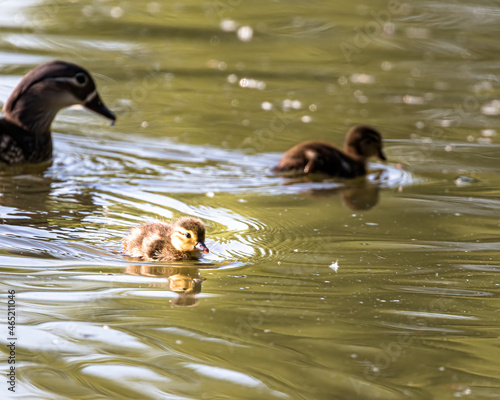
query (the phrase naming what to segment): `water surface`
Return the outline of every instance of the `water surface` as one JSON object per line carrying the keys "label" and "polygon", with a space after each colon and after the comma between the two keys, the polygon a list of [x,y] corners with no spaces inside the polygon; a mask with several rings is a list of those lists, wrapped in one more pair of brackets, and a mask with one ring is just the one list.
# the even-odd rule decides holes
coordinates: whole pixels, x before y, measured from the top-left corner
{"label": "water surface", "polygon": [[[489,2],[275,1],[106,2],[37,0],[21,2],[3,1],[0,19],[0,102],[4,102],[26,71],[47,60],[66,59],[91,69],[105,102],[119,115],[115,128],[92,113],[74,107],[60,113],[54,125],[55,158],[51,165],[4,169],[0,175],[0,277],[5,311],[8,290],[15,290],[17,305],[17,391],[14,397],[3,383],[1,398],[52,399],[482,399],[500,397],[498,283],[500,187],[498,138],[500,103],[496,56],[500,50],[497,37],[500,9]],[[332,180],[275,177],[269,172],[284,150],[302,140],[315,138],[341,144],[348,128],[358,122],[373,125],[383,133],[388,164],[371,163],[369,178],[346,183]],[[120,240],[130,227],[145,221],[183,216],[194,215],[206,221],[210,254],[199,262],[171,264],[137,262],[121,256]]]}

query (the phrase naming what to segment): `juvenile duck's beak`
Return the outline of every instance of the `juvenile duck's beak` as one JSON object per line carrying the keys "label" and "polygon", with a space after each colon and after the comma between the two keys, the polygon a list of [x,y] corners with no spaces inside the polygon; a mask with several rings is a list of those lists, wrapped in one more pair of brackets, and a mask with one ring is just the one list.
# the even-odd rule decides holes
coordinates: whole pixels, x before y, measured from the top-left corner
{"label": "juvenile duck's beak", "polygon": [[116,117],[114,113],[113,113],[105,106],[100,97],[96,92],[95,96],[94,96],[84,104],[85,107],[109,119],[114,122],[115,120],[116,122]]}
{"label": "juvenile duck's beak", "polygon": [[195,249],[196,249],[204,253],[209,253],[209,250],[203,242],[199,242],[195,245]]}
{"label": "juvenile duck's beak", "polygon": [[378,157],[381,159],[379,160],[386,161],[387,159],[385,155],[381,149],[380,148],[378,155]]}

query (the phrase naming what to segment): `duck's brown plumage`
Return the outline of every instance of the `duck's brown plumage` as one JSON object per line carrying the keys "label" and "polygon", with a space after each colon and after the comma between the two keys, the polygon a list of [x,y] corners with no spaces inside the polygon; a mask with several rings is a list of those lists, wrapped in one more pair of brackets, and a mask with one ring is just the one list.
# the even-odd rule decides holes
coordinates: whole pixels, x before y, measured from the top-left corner
{"label": "duck's brown plumage", "polygon": [[3,116],[0,120],[0,164],[8,164],[35,163],[49,160],[52,155],[52,141],[50,127],[58,111],[66,107],[76,104],[80,104],[114,121],[115,117],[102,102],[99,96],[94,82],[88,71],[77,65],[62,61],[53,61],[41,65],[34,69],[26,75],[15,89],[7,101],[3,109]]}
{"label": "duck's brown plumage", "polygon": [[293,147],[284,154],[280,162],[273,169],[274,172],[281,173],[285,172],[304,173],[323,173],[334,177],[347,178],[352,178],[366,174],[366,162],[369,157],[376,156],[383,160],[387,159],[382,150],[382,137],[375,129],[365,125],[361,125],[352,128],[346,136],[343,151],[328,143],[319,141],[309,141],[301,143]]}
{"label": "duck's brown plumage", "polygon": [[[178,260],[197,259],[200,251],[209,253],[204,243],[205,239],[205,227],[202,221],[196,218],[188,217],[183,217],[170,224],[162,222],[156,222],[148,223],[132,228],[122,242],[125,253],[130,256],[140,258],[146,261],[171,261]],[[185,236],[189,232],[189,238]],[[185,248],[178,248],[182,246]]]}

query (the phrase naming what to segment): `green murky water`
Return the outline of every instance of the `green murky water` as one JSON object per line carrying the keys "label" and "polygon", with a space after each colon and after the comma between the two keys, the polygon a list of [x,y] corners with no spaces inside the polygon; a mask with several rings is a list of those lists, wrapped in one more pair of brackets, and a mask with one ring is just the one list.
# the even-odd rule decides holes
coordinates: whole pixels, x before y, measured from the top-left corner
{"label": "green murky water", "polygon": [[[64,58],[92,70],[104,99],[120,118],[115,128],[88,112],[72,108],[61,113],[54,125],[55,159],[52,166],[10,169],[1,172],[0,282],[2,287],[1,334],[4,379],[8,370],[7,290],[16,292],[16,394],[10,392],[5,378],[0,386],[0,398],[57,399],[500,399],[499,229],[500,189],[500,97],[498,69],[500,7],[487,1],[255,1],[229,0],[165,2],[117,1],[0,1],[0,101],[4,102],[24,73],[44,61]],[[367,182],[312,181],[275,177],[268,172],[284,150],[301,140],[316,138],[340,144],[347,129],[359,121],[376,126],[384,135],[389,164],[373,164]],[[131,225],[155,218],[166,219],[191,214],[206,220],[210,255],[197,264],[137,264],[120,257],[120,240]]]}

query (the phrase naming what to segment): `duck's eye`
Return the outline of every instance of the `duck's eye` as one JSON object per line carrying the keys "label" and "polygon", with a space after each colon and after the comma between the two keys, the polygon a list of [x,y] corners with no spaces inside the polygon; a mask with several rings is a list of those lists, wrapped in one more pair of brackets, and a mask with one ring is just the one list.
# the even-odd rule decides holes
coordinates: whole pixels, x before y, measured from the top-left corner
{"label": "duck's eye", "polygon": [[185,235],[186,238],[190,239],[191,238],[191,234],[188,232],[186,232]]}
{"label": "duck's eye", "polygon": [[86,84],[88,82],[88,78],[87,78],[86,74],[82,73],[78,73],[75,77],[76,82],[80,85],[82,86]]}

